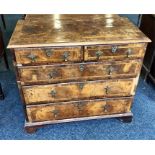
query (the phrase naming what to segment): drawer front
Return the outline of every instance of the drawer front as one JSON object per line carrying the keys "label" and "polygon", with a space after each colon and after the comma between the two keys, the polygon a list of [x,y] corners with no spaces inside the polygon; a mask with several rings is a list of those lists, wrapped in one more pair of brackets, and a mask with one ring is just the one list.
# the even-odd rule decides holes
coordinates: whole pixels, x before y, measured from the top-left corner
{"label": "drawer front", "polygon": [[65,62],[63,63],[70,62],[80,62],[83,58],[83,53],[81,49],[81,47],[67,47],[65,48],[43,48],[25,49],[16,49],[15,51],[15,55],[17,64],[29,65],[32,64],[43,64],[56,63]]}
{"label": "drawer front", "polygon": [[28,120],[30,122],[38,122],[54,120],[68,119],[72,118],[85,117],[97,116],[115,114],[119,114],[123,113],[130,112],[130,110],[132,102],[132,98],[123,98],[121,99],[117,99],[97,100],[93,100],[77,102],[66,102],[55,104],[40,105],[34,106],[30,106],[26,108],[27,112]]}
{"label": "drawer front", "polygon": [[82,99],[101,98],[106,97],[125,96],[129,96],[134,95],[135,83],[136,79],[121,79],[119,80],[97,81],[81,82],[64,83],[47,85],[24,86],[22,87],[25,100],[26,104],[34,104],[45,103],[62,101],[77,100]]}
{"label": "drawer front", "polygon": [[41,83],[45,84],[46,83],[65,82],[79,80],[100,80],[110,78],[136,77],[140,70],[142,62],[137,60],[133,60],[129,61],[122,62],[104,63],[84,63],[68,65],[57,65],[43,66],[23,67],[19,67],[18,71],[19,73],[20,81],[24,82],[24,84],[34,84]]}
{"label": "drawer front", "polygon": [[146,44],[129,44],[127,45],[120,45],[102,46],[103,45],[97,46],[89,46],[85,47],[84,58],[85,61],[91,61],[108,60],[121,60],[128,59],[139,58],[143,58],[145,52]]}

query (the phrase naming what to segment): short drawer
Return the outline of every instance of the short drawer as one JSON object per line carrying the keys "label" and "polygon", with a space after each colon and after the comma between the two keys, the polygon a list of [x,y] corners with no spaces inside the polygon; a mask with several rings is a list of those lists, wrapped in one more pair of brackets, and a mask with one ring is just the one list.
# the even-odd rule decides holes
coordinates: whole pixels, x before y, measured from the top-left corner
{"label": "short drawer", "polygon": [[139,58],[143,58],[145,52],[146,44],[144,44],[140,43],[142,44],[137,44],[119,45],[105,45],[87,46],[85,47],[84,56],[84,60],[87,61],[94,61],[111,60],[121,60],[128,59]]}
{"label": "short drawer", "polygon": [[77,82],[66,83],[54,84],[44,85],[24,86],[22,88],[26,104],[34,104],[45,103],[62,101],[66,101],[84,99],[99,98],[120,96],[118,97],[125,96],[129,96],[134,95],[135,83],[136,81],[137,83],[137,79],[118,79],[120,80],[116,80],[100,81],[102,80],[97,81]]}
{"label": "short drawer", "polygon": [[78,63],[70,65],[59,65],[37,66],[19,67],[18,70],[20,81],[25,84],[44,84],[48,83],[65,82],[80,80],[99,80],[113,78],[118,78],[135,77],[138,75],[141,67],[141,60],[132,60],[128,61],[122,61],[107,63],[100,62],[96,63],[97,62],[91,63]]}
{"label": "short drawer", "polygon": [[120,98],[118,99],[94,100],[84,101],[78,102],[80,101],[74,102],[64,102],[56,104],[37,105],[35,106],[27,106],[26,110],[27,110],[28,121],[31,122],[38,122],[54,120],[69,119],[84,117],[100,116],[104,115],[119,114],[129,112],[132,104],[132,98]]}
{"label": "short drawer", "polygon": [[17,64],[29,65],[42,64],[58,63],[63,62],[63,63],[72,62],[81,62],[79,61],[83,60],[83,50],[82,52],[81,47],[66,47],[62,48],[35,48],[17,49],[15,51],[15,56]]}

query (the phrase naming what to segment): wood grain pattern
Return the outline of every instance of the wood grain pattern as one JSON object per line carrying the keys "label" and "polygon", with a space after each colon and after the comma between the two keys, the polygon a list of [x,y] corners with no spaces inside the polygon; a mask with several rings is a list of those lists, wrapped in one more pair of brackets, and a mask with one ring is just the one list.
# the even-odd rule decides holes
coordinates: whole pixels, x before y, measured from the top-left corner
{"label": "wood grain pattern", "polygon": [[95,100],[72,102],[66,102],[55,104],[50,104],[35,106],[29,106],[26,108],[29,122],[40,122],[52,120],[57,120],[73,118],[88,117],[95,116],[108,115],[125,113],[130,112],[130,110],[132,103],[132,98],[121,98],[119,99]]}
{"label": "wood grain pattern", "polygon": [[15,55],[17,64],[30,65],[42,64],[55,63],[59,63],[64,62],[62,63],[73,62],[80,62],[83,58],[83,53],[81,49],[81,47],[70,47],[62,48],[64,47],[60,47],[58,48],[48,48],[42,49],[44,48],[39,48],[29,49],[31,48],[25,49],[16,49],[15,51]]}
{"label": "wood grain pattern", "polygon": [[142,61],[140,60],[132,60],[128,61],[123,61],[104,63],[106,62],[94,63],[75,63],[71,65],[70,64],[66,65],[60,64],[59,65],[37,66],[19,67],[18,69],[19,77],[20,81],[25,85],[32,84],[45,84],[50,83],[78,81],[89,80],[98,80],[116,78],[124,78],[135,77],[138,75],[141,68]]}
{"label": "wood grain pattern", "polygon": [[94,98],[113,97],[130,96],[134,95],[134,91],[136,83],[135,84],[135,79],[120,79],[118,80],[91,81],[83,82],[61,83],[57,84],[45,85],[23,86],[22,88],[24,95],[26,104],[35,104],[52,102],[65,101]]}
{"label": "wood grain pattern", "polygon": [[17,69],[17,79],[24,105],[26,116],[25,128],[28,132],[32,132],[36,131],[36,127],[41,125],[92,119],[119,117],[124,117],[124,122],[132,122],[132,117],[131,108],[136,89],[138,82],[141,67],[147,44],[150,40],[134,25],[126,18],[120,17],[117,15],[62,15],[27,15],[25,20],[19,20],[9,43],[8,48],[13,48],[15,57],[15,66]]}
{"label": "wood grain pattern", "polygon": [[[17,25],[9,43],[8,48],[32,47],[55,46],[87,45],[102,44],[133,43],[150,42],[150,40],[134,25],[126,18],[111,18],[100,19],[93,20],[88,18],[90,20],[84,20],[80,21],[72,19],[73,20],[65,20],[57,19],[49,21],[44,20],[46,21],[40,20],[40,22],[39,22],[34,19],[33,21],[26,20],[22,22],[17,23]],[[100,15],[101,17],[102,18],[103,15]]]}
{"label": "wood grain pattern", "polygon": [[26,14],[25,20],[34,21],[34,20],[39,22],[42,21],[47,21],[49,22],[53,20],[78,20],[78,21],[82,20],[86,21],[84,20],[96,20],[98,19],[103,20],[109,18],[120,18],[120,16],[116,14],[28,14],[27,16]]}
{"label": "wood grain pattern", "polygon": [[126,113],[117,114],[107,115],[94,116],[88,117],[84,117],[74,118],[66,119],[58,120],[54,120],[39,122],[31,122],[25,121],[25,127],[28,128],[34,127],[34,128],[38,127],[37,128],[44,125],[49,125],[49,124],[53,125],[51,124],[62,123],[72,122],[81,121],[86,121],[94,119],[103,119],[112,118],[116,118],[120,120],[120,118],[122,118],[121,122],[125,122],[123,121],[124,117],[125,119],[127,118],[131,118],[133,117],[133,113],[132,112],[128,112]]}
{"label": "wood grain pattern", "polygon": [[[147,44],[142,43],[140,44],[131,44],[113,45],[105,45],[87,46],[85,47],[84,58],[85,61],[95,61],[112,60],[117,60],[132,59],[143,58],[145,53],[146,45]],[[115,49],[116,47],[116,51],[112,51],[114,47]],[[100,52],[99,55],[98,54],[97,56],[98,52]]]}

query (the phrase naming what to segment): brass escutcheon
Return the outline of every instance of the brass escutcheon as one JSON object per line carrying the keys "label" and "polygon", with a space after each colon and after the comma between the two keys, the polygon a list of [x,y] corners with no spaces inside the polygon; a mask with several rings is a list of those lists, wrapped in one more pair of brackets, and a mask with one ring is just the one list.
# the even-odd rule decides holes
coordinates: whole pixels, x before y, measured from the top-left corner
{"label": "brass escutcheon", "polygon": [[84,65],[82,64],[81,63],[79,68],[82,73],[84,70]]}
{"label": "brass escutcheon", "polygon": [[55,97],[56,95],[56,90],[51,90],[50,94],[53,96],[51,97]]}
{"label": "brass escutcheon", "polygon": [[57,116],[60,112],[60,111],[55,109],[55,110],[52,111],[52,112],[54,116],[54,117],[58,117]]}
{"label": "brass escutcheon", "polygon": [[127,58],[129,58],[132,52],[131,48],[130,50],[129,48],[127,51]]}
{"label": "brass escutcheon", "polygon": [[46,48],[45,53],[47,57],[51,57],[53,53],[53,51],[49,49],[47,49]]}
{"label": "brass escutcheon", "polygon": [[108,71],[108,75],[111,75],[114,70],[114,67],[110,66],[109,65]]}
{"label": "brass escutcheon", "polygon": [[68,52],[64,52],[63,57],[64,61],[68,61],[69,53]]}
{"label": "brass escutcheon", "polygon": [[112,107],[108,104],[106,104],[102,107],[104,112],[109,112],[111,108]]}
{"label": "brass escutcheon", "polygon": [[80,83],[79,86],[80,90],[82,90],[84,86],[84,83]]}
{"label": "brass escutcheon", "polygon": [[112,53],[116,53],[118,48],[118,46],[114,45],[116,46],[112,46],[112,50],[111,48]]}
{"label": "brass escutcheon", "polygon": [[55,70],[53,71],[48,74],[51,79],[54,79],[56,77],[57,73],[57,71]]}
{"label": "brass escutcheon", "polygon": [[105,89],[105,93],[108,94],[110,89],[110,87],[108,86],[103,89]]}

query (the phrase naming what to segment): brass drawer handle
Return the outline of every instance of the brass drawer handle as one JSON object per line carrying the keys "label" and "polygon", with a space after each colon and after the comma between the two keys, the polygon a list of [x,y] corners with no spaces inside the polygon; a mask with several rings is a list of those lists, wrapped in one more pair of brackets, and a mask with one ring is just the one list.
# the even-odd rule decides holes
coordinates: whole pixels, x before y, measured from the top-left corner
{"label": "brass drawer handle", "polygon": [[55,110],[52,111],[52,114],[55,116],[53,117],[57,117],[59,115],[60,111],[55,109]]}
{"label": "brass drawer handle", "polygon": [[118,46],[112,46],[112,50],[111,48],[112,53],[116,53],[118,48]]}
{"label": "brass drawer handle", "polygon": [[108,69],[108,75],[111,75],[114,70],[114,67],[110,66]]}
{"label": "brass drawer handle", "polygon": [[101,55],[102,57],[103,53],[103,52],[99,50],[99,51],[96,52],[96,56],[98,60],[99,59]]}
{"label": "brass drawer handle", "polygon": [[129,58],[132,53],[132,51],[133,50],[129,49],[127,51],[127,58]]}
{"label": "brass drawer handle", "polygon": [[27,57],[28,58],[33,62],[36,60],[37,56],[31,53],[32,54],[28,54]]}
{"label": "brass drawer handle", "polygon": [[105,89],[105,93],[108,94],[109,94],[110,88],[108,85],[107,87],[103,88]]}
{"label": "brass drawer handle", "polygon": [[51,90],[51,92],[50,93],[53,98],[55,97],[57,93],[56,90]]}
{"label": "brass drawer handle", "polygon": [[82,73],[84,70],[84,65],[82,64],[81,63],[79,68]]}
{"label": "brass drawer handle", "polygon": [[57,71],[53,70],[55,71],[53,71],[48,74],[50,79],[54,79],[57,75]]}
{"label": "brass drawer handle", "polygon": [[64,61],[68,61],[69,53],[68,52],[64,52],[63,57]]}
{"label": "brass drawer handle", "polygon": [[49,49],[47,49],[46,48],[45,53],[47,57],[51,57],[53,53],[53,51]]}
{"label": "brass drawer handle", "polygon": [[111,109],[111,105],[107,104],[106,104],[101,108],[103,108],[103,112],[110,112]]}

